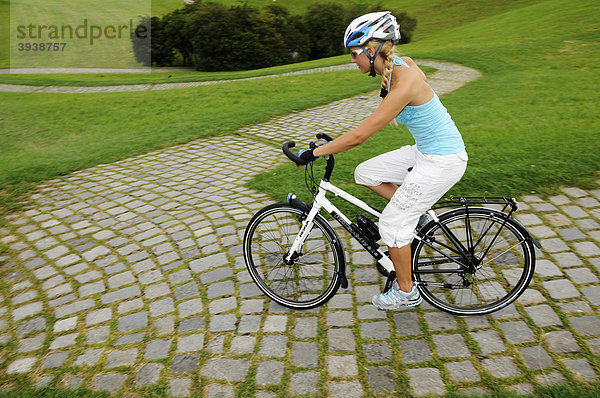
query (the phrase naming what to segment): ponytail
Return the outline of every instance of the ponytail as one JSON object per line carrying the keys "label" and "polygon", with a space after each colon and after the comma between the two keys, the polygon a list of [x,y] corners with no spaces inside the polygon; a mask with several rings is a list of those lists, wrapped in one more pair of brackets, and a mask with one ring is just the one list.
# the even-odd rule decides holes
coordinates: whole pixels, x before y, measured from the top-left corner
{"label": "ponytail", "polygon": [[[382,89],[389,90],[389,80],[393,67],[393,60],[395,56],[394,46],[391,41],[386,41],[384,45],[381,48],[379,53],[382,57],[384,62],[383,63],[384,67],[382,73],[382,78],[381,85]],[[376,40],[371,40],[364,45],[376,49],[380,46],[381,42]]]}

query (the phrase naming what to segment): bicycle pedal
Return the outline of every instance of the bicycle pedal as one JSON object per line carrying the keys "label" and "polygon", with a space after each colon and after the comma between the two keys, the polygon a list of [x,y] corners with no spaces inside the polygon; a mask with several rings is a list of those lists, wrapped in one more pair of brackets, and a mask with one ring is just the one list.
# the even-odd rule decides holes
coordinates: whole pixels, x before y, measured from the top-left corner
{"label": "bicycle pedal", "polygon": [[375,223],[369,218],[361,214],[357,214],[356,217],[357,224],[359,227],[365,234],[368,238],[375,242],[381,239],[381,237],[379,233],[379,229]]}

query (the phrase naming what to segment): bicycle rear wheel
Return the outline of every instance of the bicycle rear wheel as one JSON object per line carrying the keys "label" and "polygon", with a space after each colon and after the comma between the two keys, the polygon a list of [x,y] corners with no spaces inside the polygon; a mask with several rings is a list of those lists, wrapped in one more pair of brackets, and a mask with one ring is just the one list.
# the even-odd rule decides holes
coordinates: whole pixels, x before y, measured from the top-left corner
{"label": "bicycle rear wheel", "polygon": [[291,264],[285,264],[284,259],[302,226],[305,216],[303,212],[285,203],[278,203],[264,208],[254,215],[246,229],[243,245],[246,265],[253,280],[266,295],[283,306],[298,309],[307,309],[319,306],[328,301],[337,291],[341,282],[339,273],[344,270],[344,254],[339,238],[331,226],[319,215],[315,218],[313,227],[301,250],[299,257]]}
{"label": "bicycle rear wheel", "polygon": [[[439,223],[431,222],[422,229],[423,240],[416,240],[413,246],[413,273],[423,297],[436,308],[458,315],[478,315],[485,314],[501,309],[513,302],[527,287],[534,273],[535,261],[535,249],[528,234],[520,224],[502,212],[486,208],[459,209],[442,214],[439,218]],[[450,235],[456,238],[460,243],[452,242]],[[451,233],[444,232],[446,227]]]}

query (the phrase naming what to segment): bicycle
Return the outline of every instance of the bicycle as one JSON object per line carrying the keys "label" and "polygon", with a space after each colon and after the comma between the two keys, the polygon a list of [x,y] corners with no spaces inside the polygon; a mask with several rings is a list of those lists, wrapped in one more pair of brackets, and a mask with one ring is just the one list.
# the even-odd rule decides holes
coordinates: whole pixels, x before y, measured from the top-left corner
{"label": "bicycle", "polygon": [[[535,267],[535,248],[542,247],[512,215],[518,206],[516,199],[504,197],[452,197],[449,201],[438,203],[422,215],[411,242],[413,280],[425,300],[436,308],[457,315],[481,315],[502,309],[514,301],[524,292],[531,280]],[[272,204],[258,211],[249,222],[244,235],[243,250],[246,265],[252,279],[267,296],[283,306],[295,309],[310,309],[326,303],[340,288],[347,288],[346,265],[342,243],[334,229],[320,211],[325,211],[346,230],[375,258],[377,270],[387,278],[384,291],[390,288],[395,278],[395,272],[388,253],[383,250],[377,242],[380,238],[376,224],[368,217],[358,213],[355,224],[325,197],[330,192],[375,217],[381,217],[381,212],[332,184],[330,180],[334,167],[334,155],[327,155],[324,175],[317,189],[312,167],[306,167],[305,179],[314,196],[312,204],[303,202],[290,192],[288,202]],[[289,150],[296,144],[292,141],[283,144],[284,154],[299,166],[307,164]],[[434,209],[455,207],[438,215]],[[325,134],[317,134],[317,139],[333,140]],[[481,205],[500,205],[500,210]]]}

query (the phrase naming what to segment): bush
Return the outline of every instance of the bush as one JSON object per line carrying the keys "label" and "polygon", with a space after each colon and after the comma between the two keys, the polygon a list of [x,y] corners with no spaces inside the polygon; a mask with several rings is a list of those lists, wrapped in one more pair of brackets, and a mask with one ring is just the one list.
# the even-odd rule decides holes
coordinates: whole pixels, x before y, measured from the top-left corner
{"label": "bush", "polygon": [[[138,26],[150,26],[151,41],[137,39],[134,34],[132,38],[134,53],[137,61],[142,63],[147,66],[151,64],[158,66],[169,66],[178,65],[191,66],[192,47],[187,37],[183,33],[183,28],[189,15],[196,7],[192,4],[167,14],[162,18],[154,17],[150,18],[146,17],[142,17]],[[151,60],[147,57],[148,45],[150,43]]]}
{"label": "bush", "polygon": [[[192,42],[184,34],[185,26],[189,15],[193,13],[196,8],[193,4],[187,6],[182,9],[174,11],[164,16],[161,21],[162,22],[160,35],[158,39],[164,44],[161,48],[165,53],[171,48],[173,59],[185,66],[192,66],[192,61],[193,49]],[[161,66],[166,65],[173,65],[173,62],[169,63],[162,62]],[[159,65],[159,59],[155,60]]]}
{"label": "bush", "polygon": [[[153,64],[159,66],[193,66],[202,71],[248,70],[339,55],[345,51],[342,38],[347,25],[356,17],[366,13],[386,9],[380,4],[351,4],[346,6],[333,2],[311,4],[304,15],[292,15],[282,6],[275,4],[268,5],[263,12],[245,3],[241,5],[228,7],[219,3],[198,1],[159,18],[151,17],[152,36],[151,51]],[[409,43],[417,21],[403,12],[390,10],[397,18],[401,27],[402,43]],[[143,54],[142,44],[134,42],[134,52]],[[149,23],[147,18],[142,23]]]}

